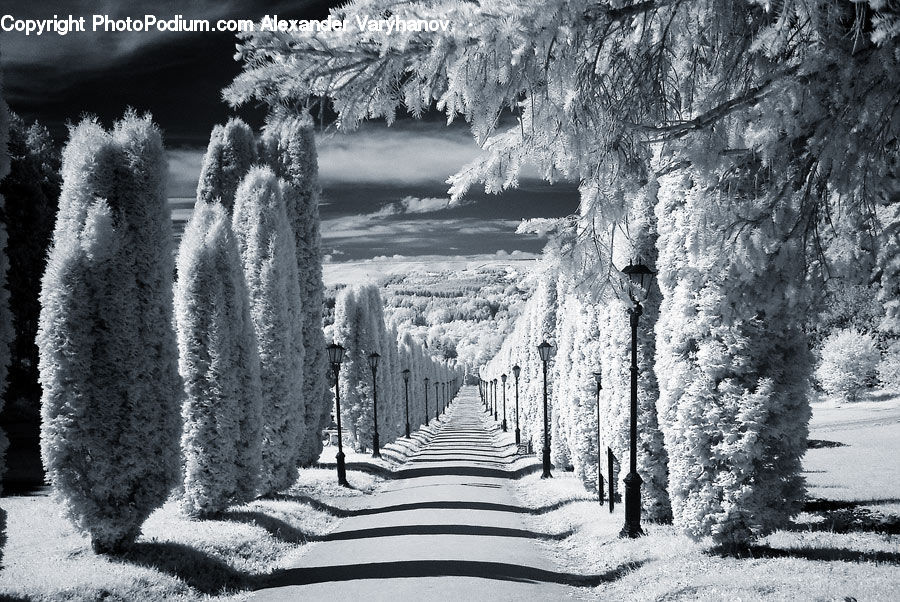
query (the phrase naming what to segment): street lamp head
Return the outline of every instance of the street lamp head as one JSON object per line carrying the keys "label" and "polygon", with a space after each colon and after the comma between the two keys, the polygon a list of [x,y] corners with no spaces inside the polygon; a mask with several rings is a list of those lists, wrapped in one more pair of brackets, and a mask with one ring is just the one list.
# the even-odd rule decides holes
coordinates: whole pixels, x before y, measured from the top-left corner
{"label": "street lamp head", "polygon": [[405,382],[408,382],[410,377],[410,371],[409,369],[405,369],[402,371],[402,375]]}
{"label": "street lamp head", "polygon": [[631,262],[620,271],[629,278],[630,284],[629,295],[634,302],[641,302],[647,299],[651,287],[654,274],[649,268],[638,260],[637,264]]}
{"label": "street lamp head", "polygon": [[368,357],[368,364],[371,369],[376,369],[378,365],[378,362],[381,356],[376,352],[372,352]]}
{"label": "street lamp head", "polygon": [[426,387],[428,386],[430,379],[428,377],[424,377],[424,382]]}
{"label": "street lamp head", "polygon": [[602,389],[602,373],[598,371],[599,372],[593,372],[593,375],[595,379],[598,389]]}
{"label": "street lamp head", "polygon": [[541,359],[544,363],[548,362],[550,358],[550,353],[553,346],[545,341],[543,341],[538,347],[539,354]]}
{"label": "street lamp head", "polygon": [[517,381],[519,378],[521,369],[519,365],[515,365],[512,367],[512,371],[515,378]]}
{"label": "street lamp head", "polygon": [[507,380],[507,373],[506,375],[505,373],[501,375],[501,380],[504,386]]}
{"label": "street lamp head", "polygon": [[337,365],[341,364],[345,350],[341,345],[333,342],[326,347],[328,355],[329,361],[332,365],[338,364]]}

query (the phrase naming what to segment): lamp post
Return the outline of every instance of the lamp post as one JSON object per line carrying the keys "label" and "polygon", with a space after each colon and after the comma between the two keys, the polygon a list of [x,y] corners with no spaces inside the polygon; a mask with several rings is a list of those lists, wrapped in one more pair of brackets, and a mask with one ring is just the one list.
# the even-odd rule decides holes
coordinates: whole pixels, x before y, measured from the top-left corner
{"label": "lamp post", "polygon": [[406,437],[410,438],[409,408],[409,387],[410,369],[403,369],[402,374],[405,385],[405,406],[406,422],[405,429]]}
{"label": "lamp post", "polygon": [[435,420],[438,420],[439,416],[439,382],[435,381],[434,383],[435,393]]}
{"label": "lamp post", "polygon": [[341,416],[339,390],[339,372],[345,349],[340,345],[336,343],[332,343],[326,347],[328,356],[332,369],[334,381],[335,391],[336,417],[338,434],[338,452],[336,456],[338,484],[344,486],[349,487],[346,477],[345,459],[345,455],[342,449],[342,437]]}
{"label": "lamp post", "polygon": [[516,420],[515,437],[516,446],[520,445],[519,411],[519,385],[520,367],[516,363],[512,369],[515,381],[515,416]]}
{"label": "lamp post", "polygon": [[372,371],[373,389],[373,423],[374,427],[373,436],[373,452],[372,457],[381,457],[380,450],[377,417],[377,371],[378,361],[380,357],[379,353],[373,352],[368,357],[368,364]]}
{"label": "lamp post", "polygon": [[603,489],[603,479],[601,467],[602,465],[601,440],[600,433],[600,392],[602,389],[602,375],[599,371],[593,373],[596,384],[596,397],[597,419],[597,450],[598,490],[598,499],[602,505],[604,492]]}
{"label": "lamp post", "polygon": [[544,340],[538,347],[538,349],[543,366],[543,400],[544,424],[543,467],[542,478],[551,478],[550,465],[550,447],[548,417],[547,369],[552,346]]}
{"label": "lamp post", "polygon": [[488,412],[489,416],[493,414],[494,410],[494,394],[493,379],[488,379],[487,384],[489,393],[490,403],[488,408]]}
{"label": "lamp post", "polygon": [[640,525],[641,499],[640,491],[642,481],[637,472],[637,383],[638,377],[637,354],[637,332],[639,320],[643,310],[641,302],[647,299],[652,281],[653,273],[648,267],[639,262],[635,264],[630,263],[622,271],[630,280],[629,295],[633,305],[629,310],[631,331],[631,391],[630,424],[630,472],[625,478],[625,523],[620,533],[620,537],[636,538],[644,534]]}
{"label": "lamp post", "polygon": [[447,385],[446,381],[441,383],[442,395],[442,413],[446,413],[447,403]]}
{"label": "lamp post", "polygon": [[427,426],[429,422],[428,413],[428,400],[429,378],[427,377],[424,378],[425,392],[425,405],[424,424]]}
{"label": "lamp post", "polygon": [[497,389],[498,379],[493,379],[494,396],[495,400],[494,407],[494,420],[497,421],[498,419],[498,409],[499,403],[497,403]]}
{"label": "lamp post", "polygon": [[503,405],[503,416],[501,426],[503,432],[507,432],[506,407],[506,388],[507,374],[503,373],[501,376],[503,395],[502,393]]}

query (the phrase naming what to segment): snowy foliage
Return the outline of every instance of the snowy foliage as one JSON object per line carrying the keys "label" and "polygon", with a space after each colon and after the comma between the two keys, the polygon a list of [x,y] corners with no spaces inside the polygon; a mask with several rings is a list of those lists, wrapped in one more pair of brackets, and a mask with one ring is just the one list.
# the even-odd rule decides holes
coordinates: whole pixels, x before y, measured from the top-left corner
{"label": "snowy foliage", "polygon": [[41,451],[48,478],[69,519],[91,537],[96,550],[114,550],[135,539],[146,516],[163,503],[179,475],[179,413],[182,388],[177,365],[177,346],[173,323],[172,288],[173,262],[171,220],[165,194],[165,157],[160,133],[150,119],[129,113],[108,133],[90,119],[72,129],[63,160],[63,188],[53,243],[42,284],[39,338],[41,383],[43,387]]}
{"label": "snowy foliage", "polygon": [[900,390],[900,343],[895,341],[885,350],[881,360],[878,365],[877,371],[879,384],[886,389],[894,391]]}
{"label": "snowy foliage", "polygon": [[303,367],[302,318],[304,310],[297,275],[296,245],[285,207],[283,190],[284,185],[268,167],[253,167],[237,189],[233,213],[233,227],[237,240],[250,299],[251,313],[257,336],[262,387],[262,413],[263,435],[260,491],[264,494],[274,493],[290,486],[296,478],[299,453],[306,435],[303,390]]}
{"label": "snowy foliage", "polygon": [[198,200],[181,242],[177,263],[178,276],[175,288],[175,313],[180,355],[179,366],[185,389],[182,442],[184,485],[181,503],[185,512],[192,516],[208,515],[225,509],[228,505],[246,502],[255,496],[260,467],[261,407],[260,367],[255,334],[240,256],[227,213],[220,203],[208,204]]}
{"label": "snowy foliage", "polygon": [[819,363],[815,372],[816,378],[825,392],[841,401],[857,401],[861,392],[865,389],[874,385],[881,356],[873,336],[850,328],[835,331],[824,340],[821,347]]}
{"label": "snowy foliage", "polygon": [[[333,339],[345,348],[345,356],[340,371],[341,409],[343,421],[357,450],[371,449],[373,434],[373,407],[372,374],[366,358],[374,352],[380,355],[377,371],[378,427],[380,445],[384,445],[404,435],[406,419],[406,390],[402,375],[402,369],[410,369],[409,390],[409,417],[411,430],[435,417],[436,405],[434,383],[455,383],[457,387],[463,383],[464,371],[456,362],[432,357],[423,346],[417,343],[410,334],[398,335],[397,330],[385,324],[382,299],[377,285],[346,287],[339,293],[335,308],[335,321],[332,330]],[[425,409],[425,378],[429,379],[427,416]],[[455,392],[451,389],[448,396]]]}
{"label": "snowy foliage", "polygon": [[216,125],[213,129],[201,169],[197,191],[197,199],[208,204],[219,200],[230,213],[235,201],[235,195],[239,184],[256,159],[256,141],[250,127],[240,119],[232,118],[224,126]]}
{"label": "snowy foliage", "polygon": [[[669,488],[675,521],[694,537],[709,536],[725,548],[737,547],[784,525],[802,506],[804,494],[800,460],[806,449],[810,355],[796,315],[802,311],[805,295],[802,287],[803,249],[800,241],[786,239],[785,231],[804,218],[802,200],[787,194],[771,208],[767,197],[740,199],[744,174],[737,173],[738,181],[707,182],[695,171],[692,179],[676,174],[662,179],[657,210],[659,225],[659,284],[663,297],[657,329],[657,373],[660,388],[659,417],[669,455]],[[744,208],[757,210],[755,225],[725,236],[726,229]]]}
{"label": "snowy foliage", "polygon": [[324,286],[322,276],[321,237],[320,232],[318,166],[313,124],[307,115],[299,117],[287,116],[281,119],[271,117],[260,143],[262,159],[270,165],[277,175],[285,180],[284,196],[287,214],[295,236],[299,286],[303,307],[302,340],[305,346],[303,396],[305,407],[305,427],[307,432],[298,458],[302,466],[316,462],[322,450],[322,432],[330,417],[330,395],[326,388],[328,370],[323,329]]}

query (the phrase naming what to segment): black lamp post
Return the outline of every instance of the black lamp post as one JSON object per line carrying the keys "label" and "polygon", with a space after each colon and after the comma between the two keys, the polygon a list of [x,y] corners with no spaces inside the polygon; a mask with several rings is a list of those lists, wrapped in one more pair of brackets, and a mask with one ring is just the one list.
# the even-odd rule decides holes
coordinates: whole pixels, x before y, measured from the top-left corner
{"label": "black lamp post", "polygon": [[498,419],[498,409],[499,403],[497,403],[497,389],[498,379],[494,378],[493,381],[494,397],[495,401],[494,406],[494,420],[497,421]]}
{"label": "black lamp post", "polygon": [[344,486],[349,487],[346,477],[345,459],[345,455],[342,449],[342,438],[341,415],[339,391],[339,372],[345,349],[340,345],[336,343],[332,343],[326,347],[329,360],[332,368],[335,390],[336,416],[338,435],[338,452],[336,456],[338,484]]}
{"label": "black lamp post", "polygon": [[410,369],[403,369],[402,374],[405,385],[405,406],[406,422],[405,429],[406,437],[410,438],[409,408],[409,398],[408,393],[410,373]]}
{"label": "black lamp post", "polygon": [[373,389],[373,423],[374,427],[373,438],[373,452],[372,457],[381,457],[380,450],[377,417],[377,371],[378,361],[380,357],[379,353],[373,352],[368,357],[368,364],[372,371]]}
{"label": "black lamp post", "polygon": [[427,377],[424,378],[425,392],[425,405],[424,424],[427,426],[429,422],[428,413],[428,400],[429,378]]}
{"label": "black lamp post", "polygon": [[630,472],[625,478],[625,523],[620,533],[620,537],[636,538],[644,534],[640,525],[641,499],[640,491],[642,481],[637,472],[637,383],[638,377],[637,354],[637,332],[639,320],[643,309],[641,303],[649,294],[653,273],[648,267],[639,262],[635,264],[630,263],[622,271],[629,279],[629,296],[633,305],[629,310],[631,331],[631,396],[630,419]]}
{"label": "black lamp post", "polygon": [[538,347],[539,354],[543,365],[543,400],[544,422],[543,468],[542,478],[548,478],[552,477],[550,470],[550,444],[549,435],[548,412],[547,373],[548,364],[552,347],[548,342],[544,341]]}
{"label": "black lamp post", "polygon": [[601,449],[600,424],[600,392],[602,389],[602,375],[599,371],[593,373],[596,384],[596,397],[597,419],[597,449],[598,491],[599,500],[602,505],[604,492],[603,489],[603,479],[601,467],[602,458]]}
{"label": "black lamp post", "polygon": [[503,401],[503,417],[502,421],[501,426],[503,432],[507,432],[506,407],[506,386],[507,376],[504,372],[501,376],[502,385],[503,393],[502,397]]}
{"label": "black lamp post", "polygon": [[439,382],[435,381],[434,383],[435,391],[435,420],[438,420],[439,414]]}
{"label": "black lamp post", "polygon": [[447,403],[447,385],[446,381],[441,383],[442,397],[442,413],[446,413]]}
{"label": "black lamp post", "polygon": [[516,446],[520,445],[519,411],[519,385],[520,367],[516,364],[512,369],[515,381],[515,413],[516,423],[515,436]]}

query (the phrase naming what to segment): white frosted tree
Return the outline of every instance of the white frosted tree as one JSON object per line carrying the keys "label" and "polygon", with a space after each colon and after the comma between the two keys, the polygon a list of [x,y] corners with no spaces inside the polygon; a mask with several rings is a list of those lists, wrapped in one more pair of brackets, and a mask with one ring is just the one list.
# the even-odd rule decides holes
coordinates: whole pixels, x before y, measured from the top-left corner
{"label": "white frosted tree", "polygon": [[318,162],[312,121],[308,116],[272,115],[260,143],[262,157],[287,184],[285,191],[286,210],[295,236],[299,286],[304,308],[302,341],[305,347],[303,395],[306,409],[304,418],[306,434],[299,458],[301,465],[310,465],[317,460],[322,450],[322,432],[329,420],[331,408],[331,394],[327,387],[328,371],[323,327],[324,286],[323,282],[319,207],[320,193],[318,178]]}
{"label": "white frosted tree", "polygon": [[[695,171],[691,176],[673,175],[662,178],[657,209],[659,224],[659,282],[663,297],[657,329],[657,371],[660,389],[659,416],[669,455],[669,488],[675,521],[696,537],[707,535],[724,548],[738,547],[785,524],[802,506],[805,493],[800,461],[806,449],[810,357],[805,336],[794,317],[805,304],[803,283],[804,255],[802,242],[786,235],[809,215],[801,195],[749,196],[765,190],[765,176],[747,185],[744,173],[739,181],[710,181]],[[733,232],[727,224],[747,224]]]}
{"label": "white frosted tree", "polygon": [[201,168],[197,191],[197,200],[209,203],[219,200],[230,213],[235,201],[235,195],[240,183],[257,159],[256,142],[251,128],[239,118],[232,118],[224,125],[214,126]]}
{"label": "white frosted tree", "polygon": [[198,201],[182,238],[177,261],[178,275],[175,287],[175,312],[179,349],[179,368],[184,384],[182,445],[184,482],[181,506],[189,516],[202,517],[220,512],[230,505],[249,501],[255,496],[260,470],[261,448],[261,389],[259,355],[240,255],[228,214],[219,202],[209,204]]}
{"label": "white frosted tree", "polygon": [[260,491],[263,495],[274,493],[292,485],[296,478],[300,451],[305,433],[305,409],[302,394],[303,372],[302,321],[303,308],[298,284],[294,237],[286,213],[281,182],[269,167],[255,167],[250,170],[238,188],[235,198],[232,223],[237,240],[250,299],[251,314],[257,337],[262,388],[262,419],[263,429]]}
{"label": "white frosted tree", "polygon": [[173,325],[172,288],[173,263],[171,219],[165,193],[165,156],[160,133],[150,118],[128,113],[109,134],[95,122],[87,119],[72,130],[63,161],[63,188],[53,244],[42,284],[39,333],[40,375],[43,389],[41,451],[48,478],[70,521],[90,535],[96,551],[116,551],[135,539],[146,516],[164,502],[179,475],[179,413],[182,388],[177,365],[177,345]]}
{"label": "white frosted tree", "polygon": [[357,451],[365,450],[372,443],[372,412],[371,375],[367,362],[367,355],[373,351],[373,340],[370,333],[371,325],[368,309],[369,296],[365,290],[354,287],[348,287],[340,292],[336,300],[335,313],[335,340],[345,347],[346,351],[340,374],[340,386],[342,394],[342,411]]}

